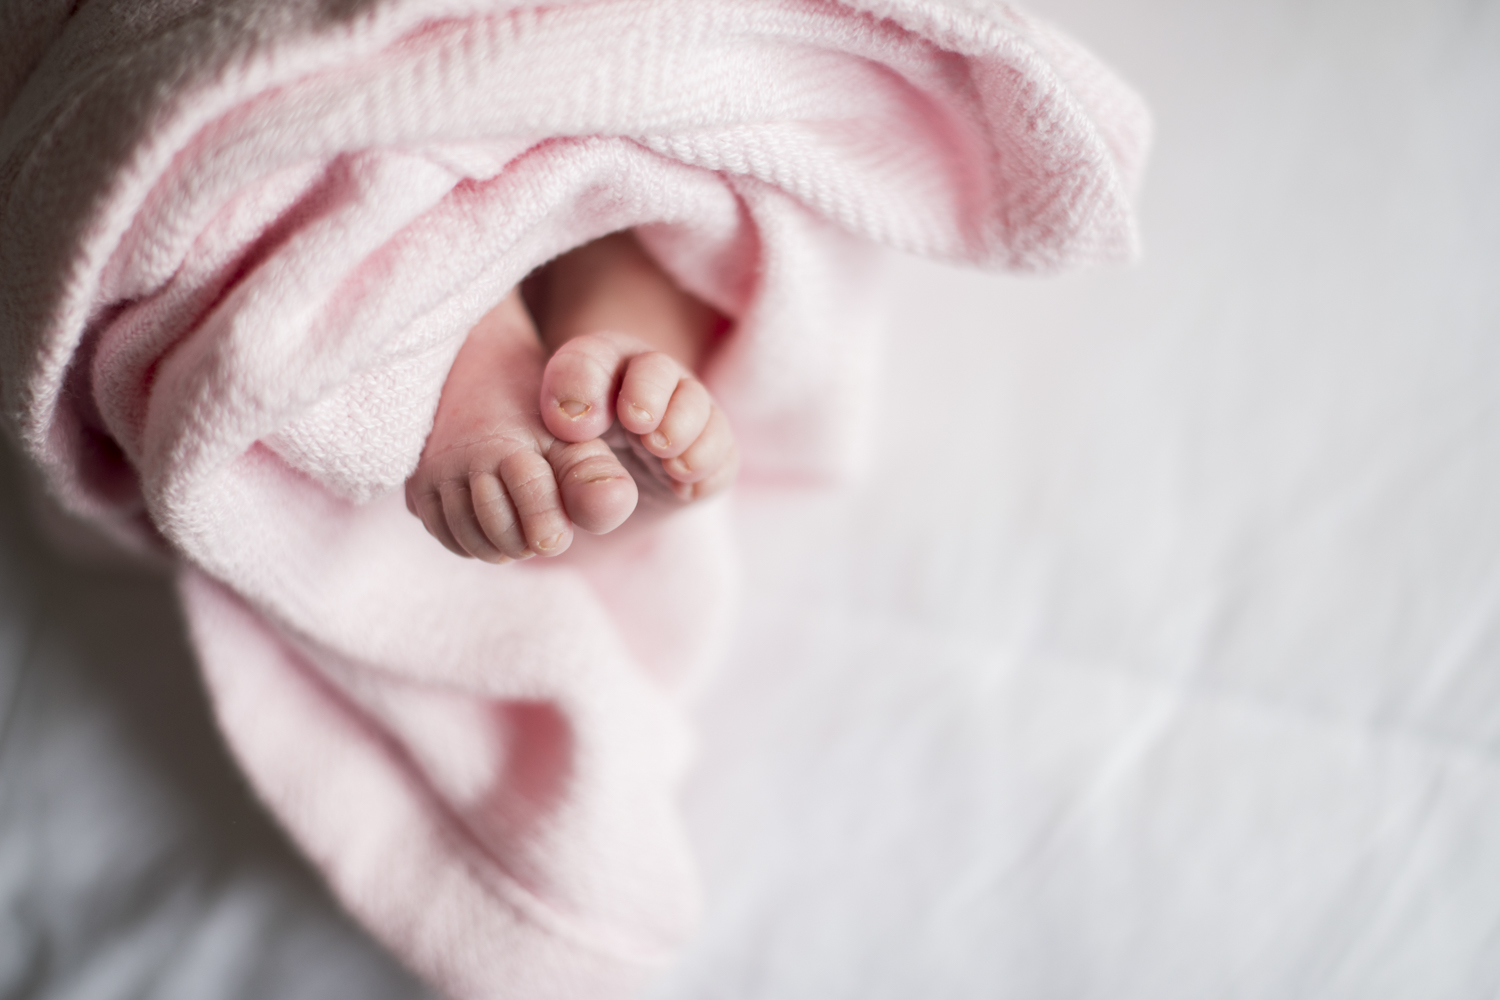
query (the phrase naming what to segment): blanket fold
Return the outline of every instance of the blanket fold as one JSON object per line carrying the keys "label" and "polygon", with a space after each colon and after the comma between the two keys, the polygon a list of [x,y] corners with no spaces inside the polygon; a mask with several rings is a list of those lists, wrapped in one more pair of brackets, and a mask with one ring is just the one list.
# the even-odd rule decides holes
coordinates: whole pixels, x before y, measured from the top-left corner
{"label": "blanket fold", "polygon": [[1037,271],[1131,257],[1136,243],[1129,205],[1148,134],[1141,103],[1084,51],[1011,7],[972,0],[573,0],[534,7],[498,0],[164,0],[149,4],[2,1],[0,13],[0,397],[6,422],[64,505],[130,547],[171,553],[218,722],[258,792],[357,917],[416,969],[456,998],[625,996],[671,957],[697,917],[697,888],[671,799],[690,752],[676,691],[724,638],[736,584],[722,504],[578,544],[564,558],[498,567],[453,559],[406,513],[399,489],[418,461],[446,374],[468,328],[532,269],[578,244],[629,227],[672,276],[735,322],[703,376],[737,429],[746,481],[821,482],[848,468],[861,428],[878,306],[870,293],[873,244],[988,266]]}

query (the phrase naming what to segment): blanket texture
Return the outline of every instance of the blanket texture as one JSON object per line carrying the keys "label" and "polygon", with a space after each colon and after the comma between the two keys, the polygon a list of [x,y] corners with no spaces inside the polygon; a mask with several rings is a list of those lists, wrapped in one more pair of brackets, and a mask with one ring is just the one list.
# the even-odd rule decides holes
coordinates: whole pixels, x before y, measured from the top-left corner
{"label": "blanket texture", "polygon": [[1004,5],[924,0],[607,0],[524,7],[501,0],[172,0],[143,4],[6,0],[0,8],[0,394],[6,422],[65,506],[126,546],[176,559],[187,616],[224,736],[261,796],[355,915],[414,968],[456,998],[625,996],[668,959],[695,921],[695,880],[671,799],[690,749],[676,702],[687,672],[710,657],[733,605],[734,562],[715,506],[577,545],[562,559],[497,567],[454,559],[406,513],[399,489],[419,457],[447,371],[470,325],[535,266],[594,237],[630,227],[674,278],[736,322],[705,375],[740,437],[746,479],[816,482],[850,465],[871,351],[870,245],[1032,271],[1131,256],[1135,241],[1128,203],[1148,132],[1141,103],[1075,45]]}

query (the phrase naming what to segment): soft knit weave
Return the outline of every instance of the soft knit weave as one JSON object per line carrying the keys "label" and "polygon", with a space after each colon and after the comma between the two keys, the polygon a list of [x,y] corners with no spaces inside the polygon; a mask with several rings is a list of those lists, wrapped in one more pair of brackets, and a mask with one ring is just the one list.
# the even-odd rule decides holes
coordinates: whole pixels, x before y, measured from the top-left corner
{"label": "soft knit weave", "polygon": [[1031,271],[1130,256],[1135,244],[1127,199],[1146,143],[1141,104],[1076,46],[1004,5],[919,0],[600,0],[528,8],[498,0],[173,0],[133,5],[6,0],[0,25],[0,387],[6,421],[65,505],[126,544],[173,553],[208,687],[227,740],[260,794],[356,916],[414,967],[455,997],[605,997],[629,994],[693,927],[694,875],[671,802],[688,750],[673,691],[720,637],[733,593],[732,559],[714,506],[602,539],[581,539],[564,559],[497,567],[452,558],[405,511],[399,488],[420,454],[447,370],[471,324],[538,263],[600,235],[630,226],[677,281],[737,321],[706,377],[741,438],[745,478],[814,480],[843,465],[859,423],[855,400],[870,356],[866,241],[946,258]]}

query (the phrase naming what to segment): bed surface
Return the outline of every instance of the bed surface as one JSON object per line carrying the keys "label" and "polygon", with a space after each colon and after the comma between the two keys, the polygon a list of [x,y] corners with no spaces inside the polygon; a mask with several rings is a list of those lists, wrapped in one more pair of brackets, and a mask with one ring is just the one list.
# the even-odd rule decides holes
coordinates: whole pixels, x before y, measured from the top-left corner
{"label": "bed surface", "polygon": [[[1037,0],[1030,8],[1067,27],[1143,90],[1157,115],[1157,143],[1141,204],[1147,256],[1139,267],[1045,280],[999,279],[903,259],[893,261],[894,316],[869,475],[837,496],[743,491],[734,500],[748,580],[733,650],[693,696],[702,748],[683,800],[710,894],[706,928],[651,1000],[846,998],[1483,998],[1500,992],[1500,200],[1500,4],[1425,0],[1209,5],[1178,0]],[[0,995],[9,998],[408,998],[425,994],[337,911],[250,797],[215,737],[165,578],[71,560],[35,537],[16,460],[5,452],[0,484]]]}

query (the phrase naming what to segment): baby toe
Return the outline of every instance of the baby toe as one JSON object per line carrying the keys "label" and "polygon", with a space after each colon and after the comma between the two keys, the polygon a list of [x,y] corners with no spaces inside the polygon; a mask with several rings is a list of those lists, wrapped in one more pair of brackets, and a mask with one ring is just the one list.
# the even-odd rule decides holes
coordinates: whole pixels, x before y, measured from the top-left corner
{"label": "baby toe", "polygon": [[499,478],[518,518],[528,551],[544,556],[555,556],[565,551],[571,542],[571,529],[550,463],[540,454],[530,449],[521,449],[504,458],[498,465]]}
{"label": "baby toe", "polygon": [[738,447],[732,444],[729,454],[716,470],[703,479],[693,483],[677,482],[673,484],[673,491],[680,499],[687,500],[705,499],[718,493],[732,485],[737,475],[739,464]]}
{"label": "baby toe", "polygon": [[597,438],[607,430],[614,418],[611,403],[615,388],[630,356],[639,352],[637,345],[625,338],[608,334],[588,334],[573,339],[559,347],[547,363],[543,376],[540,395],[540,409],[544,424],[553,435],[566,442],[581,442]]}
{"label": "baby toe", "polygon": [[444,507],[443,495],[435,487],[409,492],[409,506],[419,518],[430,535],[451,552],[468,559],[470,555],[457,541],[448,525]]}
{"label": "baby toe", "polygon": [[666,414],[676,389],[684,378],[692,378],[686,368],[671,356],[659,351],[652,351],[631,358],[625,371],[616,405],[616,417],[627,431],[639,435],[650,433],[656,429]]}
{"label": "baby toe", "polygon": [[490,472],[475,474],[469,483],[475,516],[485,536],[504,558],[496,561],[506,561],[522,559],[532,555],[519,517],[498,477]]}
{"label": "baby toe", "polygon": [[701,431],[688,447],[678,455],[663,460],[663,469],[675,480],[682,483],[696,483],[707,479],[721,468],[735,451],[734,440],[727,419],[718,407],[710,405],[710,413]]}
{"label": "baby toe", "polygon": [[702,434],[715,407],[706,388],[697,379],[685,378],[678,383],[665,412],[656,429],[642,436],[642,443],[650,453],[662,459],[675,458],[687,450]]}
{"label": "baby toe", "polygon": [[595,439],[584,443],[555,445],[549,456],[557,481],[560,485],[566,513],[575,526],[594,534],[607,533],[622,524],[635,509],[639,497],[637,485],[603,440]]}
{"label": "baby toe", "polygon": [[497,562],[504,556],[487,538],[476,517],[471,490],[468,481],[455,481],[444,485],[442,493],[442,506],[445,522],[453,538],[467,555],[489,562]]}

